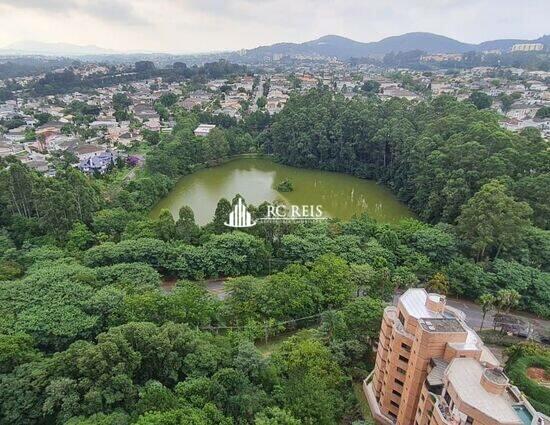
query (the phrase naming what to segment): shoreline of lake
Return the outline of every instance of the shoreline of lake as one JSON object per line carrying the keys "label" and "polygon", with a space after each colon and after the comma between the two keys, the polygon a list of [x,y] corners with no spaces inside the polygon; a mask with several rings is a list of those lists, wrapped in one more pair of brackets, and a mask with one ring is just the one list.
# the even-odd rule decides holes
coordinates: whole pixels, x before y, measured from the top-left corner
{"label": "shoreline of lake", "polygon": [[[414,213],[387,188],[374,181],[363,179],[346,174],[328,171],[291,167],[274,161],[268,157],[254,154],[247,154],[227,159],[218,165],[201,167],[190,174],[179,179],[172,190],[154,206],[150,213],[150,217],[157,218],[162,209],[168,208],[176,219],[182,205],[189,205],[194,212],[197,224],[204,225],[211,221],[218,201],[223,197],[230,200],[238,193],[250,204],[257,205],[265,201],[279,200],[288,204],[303,205],[321,205],[326,216],[348,219],[354,215],[366,212],[378,221],[391,223],[406,217],[414,217]],[[291,192],[281,193],[275,190],[275,185],[286,179],[291,180],[295,189]]]}

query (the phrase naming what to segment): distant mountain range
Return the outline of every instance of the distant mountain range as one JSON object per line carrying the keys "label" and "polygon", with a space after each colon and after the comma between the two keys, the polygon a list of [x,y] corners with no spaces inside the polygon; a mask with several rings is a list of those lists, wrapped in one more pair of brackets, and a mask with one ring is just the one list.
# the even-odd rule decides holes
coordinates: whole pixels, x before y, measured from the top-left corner
{"label": "distant mountain range", "polygon": [[441,53],[463,53],[471,51],[484,51],[498,49],[506,51],[511,49],[514,44],[521,43],[542,43],[550,47],[550,36],[546,35],[535,40],[507,39],[488,41],[478,44],[464,43],[451,38],[435,34],[423,32],[414,32],[385,38],[377,42],[364,43],[336,35],[328,35],[315,40],[302,43],[280,43],[267,46],[262,46],[245,51],[244,56],[252,58],[271,56],[276,54],[289,55],[313,55],[346,59],[354,57],[380,56],[392,52],[403,52],[415,50],[420,50],[430,54]]}
{"label": "distant mountain range", "polygon": [[0,54],[7,55],[33,55],[56,56],[77,56],[94,55],[115,54],[119,52],[113,50],[101,48],[93,45],[88,45],[84,46],[65,43],[51,43],[32,41],[20,41],[22,42],[17,42],[0,49]]}
{"label": "distant mountain range", "polygon": [[[510,50],[513,45],[519,43],[543,43],[548,51],[550,47],[550,34],[534,40],[510,39],[504,39],[488,41],[477,44],[464,43],[448,37],[426,32],[414,32],[401,35],[388,37],[376,42],[364,43],[340,36],[334,35],[327,35],[315,40],[299,43],[280,43],[237,52],[227,52],[208,55],[223,58],[236,59],[260,59],[278,54],[285,55],[296,55],[334,57],[345,60],[354,57],[380,56],[392,52],[405,52],[415,50],[420,50],[430,54],[441,53],[463,53],[471,51],[484,51],[498,49],[505,51]],[[83,46],[65,43],[50,43],[31,41],[25,41],[12,44],[0,49],[0,55],[35,55],[77,57],[88,56],[123,55],[124,53],[91,45]],[[175,55],[158,54],[167,56]]]}

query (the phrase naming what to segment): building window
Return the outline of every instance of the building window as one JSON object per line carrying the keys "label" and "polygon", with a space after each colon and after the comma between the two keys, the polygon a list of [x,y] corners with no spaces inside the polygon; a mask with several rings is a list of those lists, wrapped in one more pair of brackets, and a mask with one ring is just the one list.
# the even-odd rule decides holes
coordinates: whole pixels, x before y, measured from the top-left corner
{"label": "building window", "polygon": [[468,416],[467,415],[466,424],[469,425],[473,424],[474,420],[472,417]]}
{"label": "building window", "polygon": [[401,355],[399,355],[399,360],[403,361],[404,363],[408,363],[409,359]]}
{"label": "building window", "polygon": [[395,368],[397,369],[397,371],[404,375],[406,375],[406,370],[403,369],[399,367]]}
{"label": "building window", "polygon": [[390,400],[390,404],[395,407],[398,408],[399,408],[399,404],[395,403],[397,402],[391,401]]}
{"label": "building window", "polygon": [[446,401],[448,405],[450,405],[452,400],[450,395],[447,391],[444,397],[445,402]]}
{"label": "building window", "polygon": [[411,347],[408,345],[404,343],[401,343],[401,347],[406,351],[409,352],[411,351]]}
{"label": "building window", "polygon": [[397,417],[393,412],[389,411],[388,410],[388,414],[394,421],[398,418]]}
{"label": "building window", "polygon": [[395,396],[401,397],[401,393],[395,390],[392,390],[392,394],[397,395]]}
{"label": "building window", "polygon": [[405,385],[403,383],[403,382],[398,379],[395,378],[394,381],[396,383],[401,386]]}
{"label": "building window", "polygon": [[425,399],[425,398],[424,394],[421,394],[421,400],[424,401]]}
{"label": "building window", "polygon": [[401,323],[404,324],[405,320],[404,317],[400,311],[398,317],[398,318]]}

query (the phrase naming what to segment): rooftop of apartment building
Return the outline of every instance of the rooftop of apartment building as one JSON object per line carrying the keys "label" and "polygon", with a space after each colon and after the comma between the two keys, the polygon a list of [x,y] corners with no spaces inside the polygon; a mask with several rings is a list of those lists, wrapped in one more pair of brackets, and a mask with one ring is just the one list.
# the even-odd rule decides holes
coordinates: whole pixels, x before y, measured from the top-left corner
{"label": "rooftop of apartment building", "polygon": [[[496,420],[500,423],[508,424],[513,423],[521,424],[522,422],[516,412],[515,406],[519,404],[520,400],[514,398],[510,392],[506,389],[508,382],[507,378],[500,369],[493,369],[484,367],[479,361],[471,358],[455,358],[450,363],[445,373],[445,377],[455,390],[461,403],[464,403],[487,416]],[[490,382],[494,382],[495,386],[498,390],[489,389],[483,382],[482,377],[487,378]]]}
{"label": "rooftop of apartment building", "polygon": [[410,316],[416,319],[425,331],[432,332],[467,332],[466,340],[462,342],[450,342],[449,345],[458,350],[481,350],[481,360],[497,366],[499,362],[496,358],[484,345],[477,333],[464,322],[465,316],[463,312],[452,307],[446,305],[446,297],[439,294],[429,293],[423,288],[411,288],[402,294],[398,301],[398,305],[402,306]]}
{"label": "rooftop of apartment building", "polygon": [[410,288],[400,296],[399,301],[411,316],[417,319],[433,319],[446,317],[450,317],[443,312],[443,313],[428,308],[428,300],[438,303],[445,302],[445,296],[437,294],[428,294],[424,288]]}
{"label": "rooftop of apartment building", "polygon": [[425,331],[430,332],[454,332],[452,333],[461,332],[466,332],[466,329],[462,325],[459,320],[453,317],[454,318],[437,318],[423,319],[419,319],[419,323]]}

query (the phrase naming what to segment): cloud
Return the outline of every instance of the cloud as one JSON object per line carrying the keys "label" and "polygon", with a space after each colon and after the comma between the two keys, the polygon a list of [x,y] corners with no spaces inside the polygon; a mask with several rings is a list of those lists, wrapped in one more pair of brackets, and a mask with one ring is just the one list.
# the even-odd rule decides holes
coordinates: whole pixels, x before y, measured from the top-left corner
{"label": "cloud", "polygon": [[133,25],[143,25],[148,23],[148,20],[136,13],[133,7],[133,2],[122,0],[0,0],[0,5],[5,5],[13,8],[39,11],[54,14],[80,14],[87,15],[93,18],[120,24]]}
{"label": "cloud", "polygon": [[547,32],[550,7],[548,0],[522,0],[521,7],[517,7],[517,0],[267,0],[18,0],[0,0],[0,15],[4,18],[0,27],[0,39],[7,43],[24,39],[97,45],[122,51],[137,50],[172,52],[197,52],[231,50],[281,42],[303,42],[328,34],[337,34],[363,42],[377,41],[385,37],[416,31],[433,32],[465,42],[475,43],[496,38],[517,38],[534,39]]}

